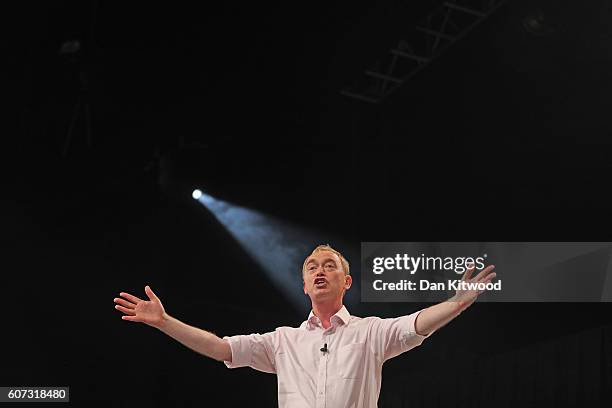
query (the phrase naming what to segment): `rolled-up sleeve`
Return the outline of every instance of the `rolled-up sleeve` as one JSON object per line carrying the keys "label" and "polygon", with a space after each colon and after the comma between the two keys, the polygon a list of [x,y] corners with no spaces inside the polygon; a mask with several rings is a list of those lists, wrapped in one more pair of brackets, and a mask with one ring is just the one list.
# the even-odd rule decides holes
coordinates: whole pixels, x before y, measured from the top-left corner
{"label": "rolled-up sleeve", "polygon": [[425,335],[421,335],[416,332],[415,323],[417,317],[422,310],[412,314],[395,318],[388,318],[384,319],[376,318],[373,323],[371,334],[374,337],[371,340],[376,352],[384,361],[397,356],[418,346],[434,332]]}
{"label": "rolled-up sleeve", "polygon": [[228,341],[231,349],[232,362],[224,361],[225,365],[229,368],[250,367],[259,371],[270,373],[276,373],[274,358],[274,348],[276,332],[270,332],[270,333],[229,336],[222,337]]}

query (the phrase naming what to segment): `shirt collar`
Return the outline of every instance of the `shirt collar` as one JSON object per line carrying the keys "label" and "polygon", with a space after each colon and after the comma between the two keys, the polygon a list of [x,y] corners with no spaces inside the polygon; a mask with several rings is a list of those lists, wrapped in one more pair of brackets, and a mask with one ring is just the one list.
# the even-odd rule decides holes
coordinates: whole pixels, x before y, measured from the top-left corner
{"label": "shirt collar", "polygon": [[[330,321],[333,325],[335,321],[340,322],[345,325],[349,322],[350,318],[350,314],[344,304],[341,309],[331,317]],[[314,313],[312,309],[306,323],[307,328],[312,329],[317,326],[320,326],[320,321],[318,317]]]}

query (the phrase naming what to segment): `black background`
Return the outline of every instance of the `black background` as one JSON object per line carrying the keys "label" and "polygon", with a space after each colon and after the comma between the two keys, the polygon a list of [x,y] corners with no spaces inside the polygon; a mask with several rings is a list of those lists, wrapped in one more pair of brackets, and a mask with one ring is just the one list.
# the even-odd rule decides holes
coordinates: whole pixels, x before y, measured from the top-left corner
{"label": "black background", "polygon": [[[232,371],[187,349],[153,329],[122,321],[113,306],[112,298],[123,290],[141,294],[145,284],[152,285],[172,315],[221,335],[269,331],[280,325],[299,325],[305,316],[290,308],[261,271],[209,212],[189,197],[193,186],[207,185],[216,194],[320,232],[322,243],[341,235],[340,251],[358,248],[360,241],[610,241],[609,187],[611,130],[610,114],[612,39],[609,1],[567,2],[512,0],[379,106],[355,101],[339,94],[402,37],[407,29],[441,2],[305,3],[188,4],[136,2],[20,2],[18,6],[2,6],[3,115],[2,138],[2,355],[0,385],[70,385],[73,406],[276,406],[276,377],[244,369]],[[611,317],[609,304],[478,303],[415,350],[386,364],[380,407],[450,405],[606,405],[611,381]],[[94,143],[88,147],[85,120],[78,119],[67,154],[62,152],[79,89],[79,72],[86,72]],[[426,306],[415,304],[365,304],[353,313],[398,316]],[[553,35],[537,36],[524,31],[521,19],[538,9],[555,29]],[[62,42],[76,38],[83,42],[77,57],[58,54]]]}

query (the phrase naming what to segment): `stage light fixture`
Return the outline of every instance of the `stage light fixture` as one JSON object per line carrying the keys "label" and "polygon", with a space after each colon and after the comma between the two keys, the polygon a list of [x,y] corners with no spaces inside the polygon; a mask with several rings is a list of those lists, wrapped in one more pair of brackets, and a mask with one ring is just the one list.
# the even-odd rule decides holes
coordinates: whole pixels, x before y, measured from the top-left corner
{"label": "stage light fixture", "polygon": [[536,36],[548,36],[554,34],[555,30],[549,21],[541,11],[537,11],[528,15],[524,18],[522,22],[523,28],[526,32]]}
{"label": "stage light fixture", "polygon": [[192,193],[192,198],[196,200],[200,199],[201,196],[202,198],[202,191],[198,189],[194,189]]}

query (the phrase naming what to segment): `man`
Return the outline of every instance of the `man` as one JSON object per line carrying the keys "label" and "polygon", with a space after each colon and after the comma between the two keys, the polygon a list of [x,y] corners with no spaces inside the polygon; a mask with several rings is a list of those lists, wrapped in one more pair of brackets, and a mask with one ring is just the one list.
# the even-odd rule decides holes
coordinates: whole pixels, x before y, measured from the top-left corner
{"label": "man", "polygon": [[[460,289],[451,299],[406,316],[384,319],[373,317],[362,318],[351,316],[342,303],[343,297],[352,284],[348,261],[329,245],[320,245],[305,260],[302,272],[304,293],[311,298],[312,310],[307,320],[299,328],[279,327],[273,332],[220,338],[211,333],[188,325],[170,316],[165,312],[161,302],[148,285],[144,288],[149,300],[145,301],[123,291],[120,298],[114,299],[125,320],[145,323],[160,330],[195,351],[225,363],[230,368],[249,366],[257,370],[277,374],[279,407],[306,408],[376,407],[381,385],[382,366],[385,361],[419,345],[435,331],[456,317],[475,301],[480,292]],[[467,270],[462,279],[471,282],[490,282],[496,275],[491,264],[472,279],[473,267]]]}

